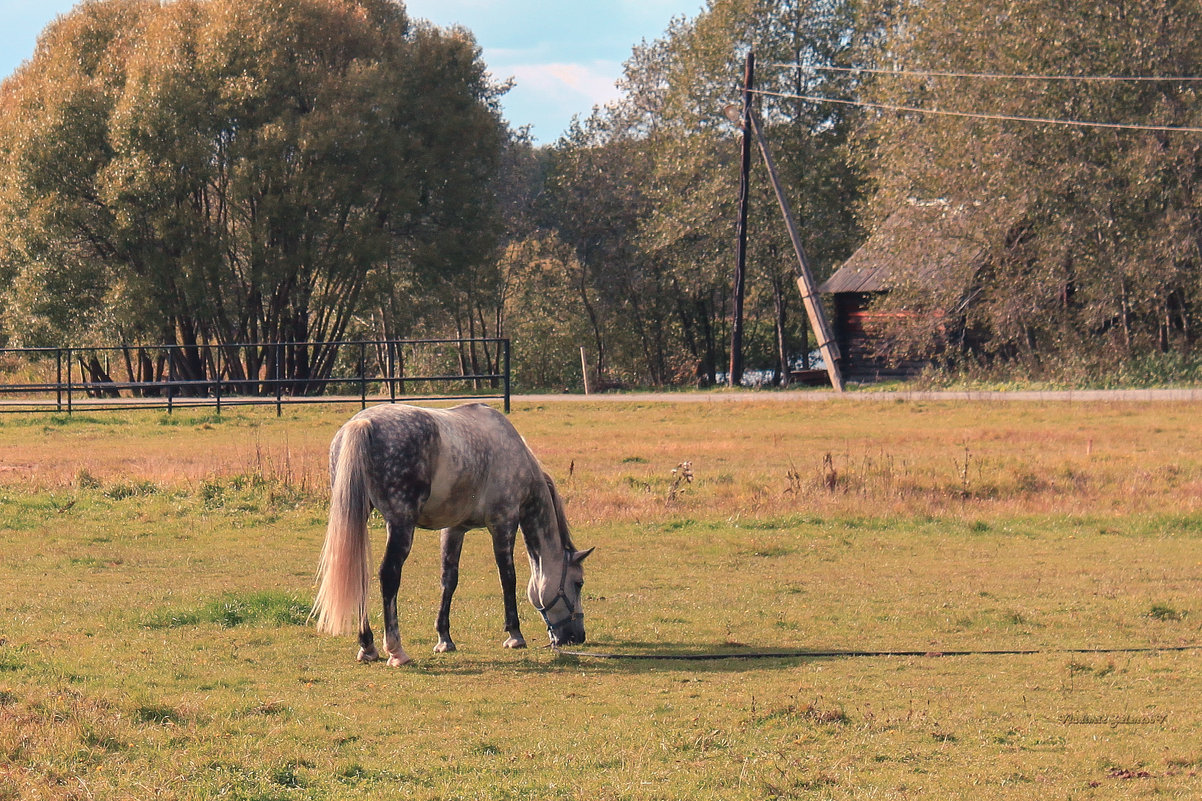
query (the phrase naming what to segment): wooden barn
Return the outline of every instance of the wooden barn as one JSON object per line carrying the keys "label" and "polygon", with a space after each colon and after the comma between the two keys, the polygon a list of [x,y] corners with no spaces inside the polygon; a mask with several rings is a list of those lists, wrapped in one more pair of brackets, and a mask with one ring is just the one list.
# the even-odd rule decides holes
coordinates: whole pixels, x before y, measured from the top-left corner
{"label": "wooden barn", "polygon": [[[864,383],[915,377],[929,362],[900,359],[890,353],[889,344],[883,334],[892,316],[906,312],[887,313],[873,310],[872,303],[889,291],[894,282],[902,277],[933,288],[947,281],[960,282],[980,265],[985,249],[971,221],[978,206],[937,201],[912,201],[888,217],[871,236],[819,289],[820,293],[831,295],[834,303],[833,334],[842,356],[841,364],[845,380]],[[942,310],[935,310],[934,315],[942,316]]]}

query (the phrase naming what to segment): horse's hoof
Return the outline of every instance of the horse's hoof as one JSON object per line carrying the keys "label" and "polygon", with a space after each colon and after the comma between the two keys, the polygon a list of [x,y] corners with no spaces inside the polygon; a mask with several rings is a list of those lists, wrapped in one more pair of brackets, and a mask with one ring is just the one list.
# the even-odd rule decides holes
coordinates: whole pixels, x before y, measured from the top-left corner
{"label": "horse's hoof", "polygon": [[390,667],[398,667],[409,663],[413,660],[403,651],[398,652],[390,655],[387,664]]}
{"label": "horse's hoof", "polygon": [[514,637],[511,636],[503,643],[503,647],[510,649],[525,649],[527,645],[524,639],[520,637]]}
{"label": "horse's hoof", "polygon": [[447,639],[448,640],[440,640],[437,645],[433,649],[435,653],[440,653],[453,652],[457,650],[456,646],[451,640]]}
{"label": "horse's hoof", "polygon": [[376,648],[374,646],[369,650],[361,647],[357,656],[357,661],[363,663],[369,663],[377,661],[379,658],[379,654]]}

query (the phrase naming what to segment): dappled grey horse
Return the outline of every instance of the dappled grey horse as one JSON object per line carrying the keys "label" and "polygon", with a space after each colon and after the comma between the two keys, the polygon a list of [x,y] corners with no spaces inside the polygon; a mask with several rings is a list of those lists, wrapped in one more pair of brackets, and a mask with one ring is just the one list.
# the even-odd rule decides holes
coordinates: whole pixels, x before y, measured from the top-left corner
{"label": "dappled grey horse", "polygon": [[361,411],[340,428],[331,442],[330,460],[332,488],[329,521],[319,567],[319,587],[313,610],[319,631],[340,634],[358,625],[360,662],[379,659],[366,611],[371,559],[367,520],[372,508],[379,510],[387,526],[387,542],[379,573],[384,612],[385,646],[390,666],[410,662],[399,637],[396,603],[403,565],[410,551],[415,527],[442,530],[442,599],[437,621],[438,652],[455,650],[449,627],[449,606],[458,581],[458,565],[465,531],[485,526],[491,534],[503,592],[507,648],[524,648],[515,596],[516,581],[513,554],[517,528],[522,530],[531,567],[528,596],[547,624],[551,645],[582,643],[585,638],[581,600],[583,561],[593,550],[579,551],[573,546],[559,494],[528,446],[503,414],[481,403],[446,409],[428,409],[402,405],[380,405]]}

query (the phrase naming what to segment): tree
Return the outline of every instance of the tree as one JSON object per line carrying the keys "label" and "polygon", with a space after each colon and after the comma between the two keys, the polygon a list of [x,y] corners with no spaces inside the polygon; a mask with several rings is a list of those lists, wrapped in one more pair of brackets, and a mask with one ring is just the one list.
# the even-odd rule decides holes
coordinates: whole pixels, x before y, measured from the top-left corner
{"label": "tree", "polygon": [[615,134],[602,114],[594,114],[586,123],[577,125],[550,151],[544,197],[540,205],[544,223],[574,250],[574,257],[559,262],[569,272],[564,283],[573,287],[580,306],[585,312],[595,370],[599,380],[651,380],[631,351],[638,313],[646,299],[639,283],[641,260],[636,239],[638,220],[646,213],[645,174],[648,163],[641,140]]}
{"label": "tree", "polygon": [[504,308],[505,330],[513,345],[513,381],[522,387],[560,390],[581,387],[579,351],[582,342],[589,342],[588,317],[571,279],[581,268],[573,262],[576,254],[552,233],[543,233],[512,242],[502,257],[501,264],[505,287]]}
{"label": "tree", "polygon": [[[389,0],[100,0],[82,5],[47,29],[34,58],[4,84],[0,140],[0,239],[8,243],[2,258],[16,273],[8,326],[28,339],[154,339],[184,346],[187,372],[203,372],[198,344],[338,340],[373,309],[395,311],[423,294],[441,300],[440,289],[495,249],[494,200],[479,188],[492,180],[507,133],[495,103],[501,88],[489,83],[475,43],[465,31],[410,25],[401,5]],[[328,372],[336,351],[325,348],[291,348],[287,368],[298,387]],[[402,334],[413,315],[389,315],[387,334]],[[236,368],[257,376],[261,352]],[[12,325],[31,318],[39,326]]]}
{"label": "tree", "polygon": [[[1128,130],[879,111],[870,125],[871,171],[879,189],[871,205],[876,220],[913,198],[988,209],[975,217],[970,235],[983,257],[935,288],[915,275],[900,275],[887,307],[920,312],[897,320],[930,320],[933,308],[947,313],[936,325],[912,325],[895,332],[903,350],[928,354],[949,344],[948,358],[1038,364],[1081,362],[1100,370],[1117,358],[1166,351],[1190,354],[1198,338],[1202,227],[1197,195],[1202,169],[1197,133]],[[1011,116],[1182,127],[1202,125],[1195,83],[1170,80],[1055,80],[1036,76],[1195,76],[1202,67],[1202,48],[1196,36],[1202,17],[1197,4],[1172,0],[1133,0],[1099,5],[1033,0],[1006,3],[971,1],[903,3],[877,53],[878,63],[916,70],[1023,75],[1024,79],[956,77],[926,74],[878,77],[867,97],[885,104]]]}

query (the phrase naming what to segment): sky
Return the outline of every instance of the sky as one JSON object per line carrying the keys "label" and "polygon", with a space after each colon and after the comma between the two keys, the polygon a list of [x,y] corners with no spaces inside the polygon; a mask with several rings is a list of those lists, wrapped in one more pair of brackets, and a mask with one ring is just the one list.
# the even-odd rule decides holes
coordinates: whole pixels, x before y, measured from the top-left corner
{"label": "sky", "polygon": [[[704,8],[704,0],[410,0],[406,4],[411,17],[426,19],[443,28],[458,24],[472,31],[483,52],[483,59],[496,81],[514,78],[514,87],[501,101],[506,118],[514,128],[529,124],[535,142],[550,145],[567,129],[574,114],[585,118],[595,105],[604,105],[619,97],[615,84],[634,45],[661,37],[674,17],[694,17]],[[49,22],[75,5],[71,0],[0,0],[0,77],[6,77],[32,55],[38,34]]]}

